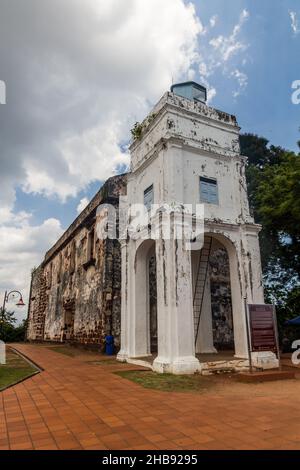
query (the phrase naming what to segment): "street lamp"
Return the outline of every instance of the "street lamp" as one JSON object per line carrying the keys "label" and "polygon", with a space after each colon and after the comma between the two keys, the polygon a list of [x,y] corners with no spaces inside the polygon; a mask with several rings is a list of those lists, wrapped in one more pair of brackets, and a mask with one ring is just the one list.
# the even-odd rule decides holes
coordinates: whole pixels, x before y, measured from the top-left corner
{"label": "street lamp", "polygon": [[15,290],[13,290],[9,292],[5,291],[5,293],[3,303],[1,319],[1,333],[3,330],[4,320],[5,312],[5,308],[6,304],[9,300],[9,298],[11,295],[18,294],[19,298],[18,302],[16,304],[17,307],[21,307],[25,306],[22,295],[19,291]]}
{"label": "street lamp", "polygon": [[5,292],[3,304],[2,313],[4,313],[5,309],[6,302],[10,301],[9,300],[9,297],[14,294],[18,294],[19,296],[19,300],[16,304],[16,306],[21,307],[25,306],[25,304],[23,300],[22,294],[18,291],[17,290],[13,290],[8,293],[7,291]]}

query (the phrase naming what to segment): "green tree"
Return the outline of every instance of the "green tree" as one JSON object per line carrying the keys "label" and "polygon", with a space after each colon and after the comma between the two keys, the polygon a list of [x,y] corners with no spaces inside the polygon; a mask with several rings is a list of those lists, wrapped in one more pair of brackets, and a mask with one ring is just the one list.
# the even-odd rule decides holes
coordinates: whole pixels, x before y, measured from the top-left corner
{"label": "green tree", "polygon": [[16,322],[17,321],[14,315],[14,312],[12,312],[2,308],[0,308],[0,322],[2,323],[6,323],[10,325],[14,325]]}
{"label": "green tree", "polygon": [[14,312],[9,311],[5,309],[3,313],[3,308],[0,308],[0,340],[7,342],[19,342],[25,340],[26,328],[26,319],[19,325],[15,326],[17,320],[15,317]]}
{"label": "green tree", "polygon": [[255,220],[263,226],[260,237],[263,269],[266,287],[267,300],[271,301],[276,304],[280,322],[282,325],[286,319],[300,314],[298,308],[300,297],[299,282],[300,276],[300,156],[281,147],[269,146],[267,139],[249,134],[241,135],[241,153],[249,158],[246,172],[250,207]]}

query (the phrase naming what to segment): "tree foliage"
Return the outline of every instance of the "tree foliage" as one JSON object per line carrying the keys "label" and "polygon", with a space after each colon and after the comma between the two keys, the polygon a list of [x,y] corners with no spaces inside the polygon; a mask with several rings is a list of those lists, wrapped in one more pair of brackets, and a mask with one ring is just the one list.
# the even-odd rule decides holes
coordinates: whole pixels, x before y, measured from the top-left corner
{"label": "tree foliage", "polygon": [[26,328],[26,319],[19,325],[15,325],[17,321],[13,312],[5,310],[5,312],[1,307],[0,312],[0,340],[6,342],[19,342],[25,340]]}
{"label": "tree foliage", "polygon": [[269,145],[268,139],[250,134],[243,134],[240,139],[242,155],[248,156],[248,164],[246,173],[250,207],[256,222],[262,224],[262,230],[260,236],[263,271],[265,280],[267,300],[271,301],[276,304],[281,326],[287,318],[300,315],[299,303],[300,299],[300,170],[300,155],[282,148]]}

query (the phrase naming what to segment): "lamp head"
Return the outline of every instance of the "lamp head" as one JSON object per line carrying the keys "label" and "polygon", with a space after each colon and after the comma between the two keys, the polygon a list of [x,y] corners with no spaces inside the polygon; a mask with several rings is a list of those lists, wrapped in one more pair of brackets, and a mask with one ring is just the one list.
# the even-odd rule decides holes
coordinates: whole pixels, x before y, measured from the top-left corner
{"label": "lamp head", "polygon": [[25,304],[22,297],[20,299],[16,304],[17,307],[21,307],[25,306]]}

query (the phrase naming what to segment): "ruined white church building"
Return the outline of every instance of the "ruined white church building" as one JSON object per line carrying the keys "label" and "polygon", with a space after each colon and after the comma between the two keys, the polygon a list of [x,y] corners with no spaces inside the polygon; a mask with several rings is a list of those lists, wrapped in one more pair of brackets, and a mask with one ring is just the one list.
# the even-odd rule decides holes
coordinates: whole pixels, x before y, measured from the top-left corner
{"label": "ruined white church building", "polygon": [[[158,372],[191,373],[205,369],[226,351],[227,363],[234,368],[247,366],[248,350],[245,303],[264,303],[258,234],[260,229],[249,213],[245,174],[246,158],[240,155],[239,128],[235,117],[207,106],[205,88],[191,81],[172,86],[171,92],[166,92],[144,121],[133,129],[134,140],[130,148],[131,166],[129,173],[109,179],[88,206],[56,244],[46,255],[42,265],[33,273],[27,339],[39,341],[67,341],[103,347],[106,334],[114,335],[118,359],[124,361],[143,361]],[[97,207],[105,202],[118,207],[120,195],[127,195],[127,205],[142,204],[149,210],[147,222],[139,225],[133,236],[127,236],[119,240],[99,240],[96,235]],[[173,236],[177,232],[183,205],[193,206],[188,218],[192,225],[202,224],[204,233],[195,240]],[[253,364],[262,367],[272,367],[278,365],[274,353],[253,353]],[[163,236],[165,206],[173,208],[169,214],[170,237]],[[202,212],[195,209],[200,205]]]}

